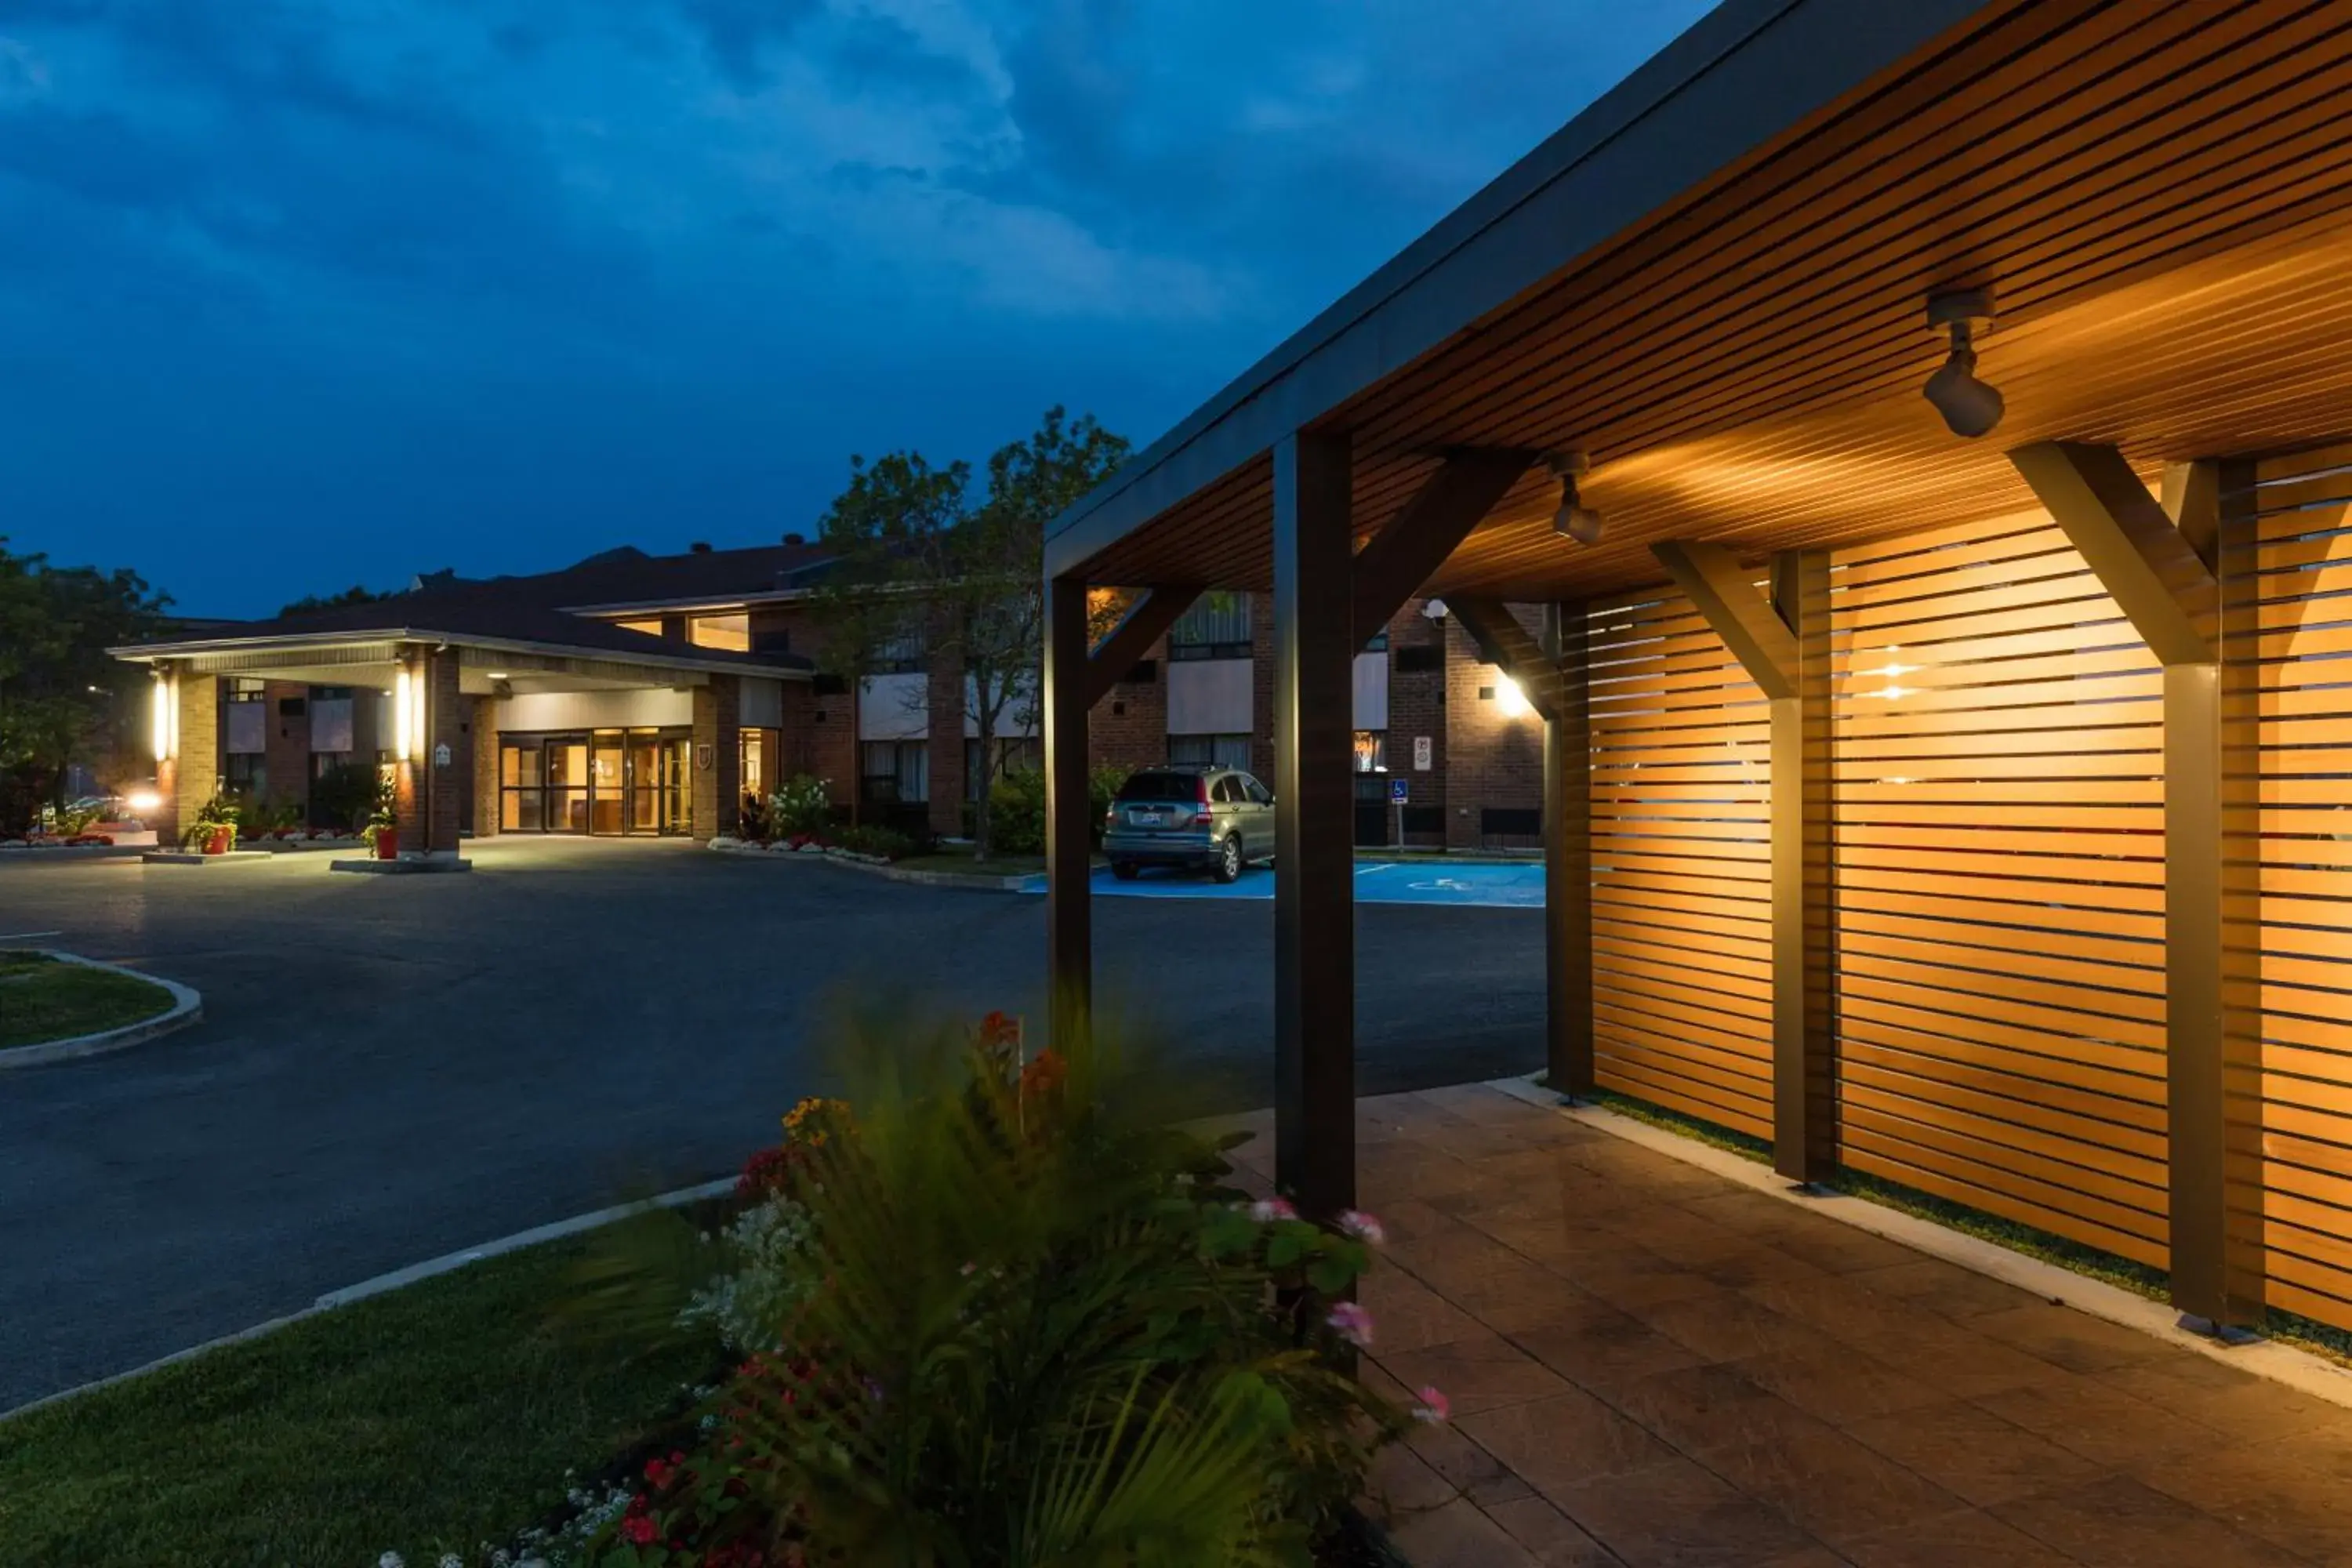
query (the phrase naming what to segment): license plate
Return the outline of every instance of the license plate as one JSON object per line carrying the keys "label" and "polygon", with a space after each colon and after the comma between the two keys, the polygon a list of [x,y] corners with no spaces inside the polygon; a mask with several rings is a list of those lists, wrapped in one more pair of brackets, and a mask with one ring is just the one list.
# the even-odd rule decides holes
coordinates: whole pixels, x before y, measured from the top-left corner
{"label": "license plate", "polygon": [[1165,820],[1163,814],[1154,811],[1139,811],[1132,814],[1132,819],[1137,825],[1146,826],[1159,826],[1163,825]]}

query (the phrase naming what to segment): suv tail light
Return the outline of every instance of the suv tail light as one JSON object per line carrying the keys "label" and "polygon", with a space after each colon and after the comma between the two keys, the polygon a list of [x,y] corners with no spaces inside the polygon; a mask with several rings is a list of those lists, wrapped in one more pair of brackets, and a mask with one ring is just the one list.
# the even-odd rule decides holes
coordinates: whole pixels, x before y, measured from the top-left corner
{"label": "suv tail light", "polygon": [[1204,815],[1213,802],[1208,779],[1203,775],[1196,781],[1196,799],[1199,810]]}

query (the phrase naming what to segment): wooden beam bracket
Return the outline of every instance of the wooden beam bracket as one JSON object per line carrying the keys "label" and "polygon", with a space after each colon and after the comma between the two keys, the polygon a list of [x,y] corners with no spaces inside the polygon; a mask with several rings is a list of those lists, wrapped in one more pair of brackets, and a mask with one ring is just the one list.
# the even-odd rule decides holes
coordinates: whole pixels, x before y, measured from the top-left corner
{"label": "wooden beam bracket", "polygon": [[[2043,441],[2011,451],[2009,458],[2159,660],[2167,666],[2210,664],[2218,660],[2217,619],[2220,605],[2218,580],[2189,533],[2183,531],[2113,446]],[[2185,509],[2210,487],[2184,481],[2177,486],[2178,501],[2193,528],[2203,521]]]}
{"label": "wooden beam bracket", "polygon": [[1403,507],[1354,555],[1352,570],[1352,637],[1359,649],[1378,634],[1411,596],[1436,573],[1454,551],[1514,486],[1538,455],[1529,451],[1496,448],[1462,448],[1448,452],[1443,464]]}
{"label": "wooden beam bracket", "polygon": [[1201,587],[1165,585],[1148,587],[1129,605],[1118,623],[1088,654],[1085,674],[1085,702],[1090,710],[1129,672],[1149,649],[1201,595]]}
{"label": "wooden beam bracket", "polygon": [[1559,663],[1530,635],[1504,604],[1491,599],[1449,595],[1444,599],[1449,612],[1478,647],[1482,659],[1496,666],[1519,687],[1529,706],[1549,723],[1559,714],[1561,673]]}
{"label": "wooden beam bracket", "polygon": [[1781,700],[1798,695],[1800,674],[1799,647],[1794,633],[1727,549],[1711,541],[1659,541],[1651,546],[1654,556],[1767,697]]}

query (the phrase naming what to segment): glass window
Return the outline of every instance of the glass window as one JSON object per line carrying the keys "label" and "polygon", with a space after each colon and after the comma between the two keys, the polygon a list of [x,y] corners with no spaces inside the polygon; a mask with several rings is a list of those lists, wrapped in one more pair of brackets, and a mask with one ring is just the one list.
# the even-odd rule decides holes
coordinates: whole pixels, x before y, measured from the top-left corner
{"label": "glass window", "polygon": [[652,636],[662,636],[663,624],[659,616],[618,619],[614,624],[620,628]]}
{"label": "glass window", "polygon": [[862,743],[861,784],[866,800],[882,804],[915,804],[928,801],[928,742],[869,742]]}
{"label": "glass window", "polygon": [[1273,802],[1271,793],[1254,776],[1244,774],[1243,778],[1244,791],[1251,801],[1258,805],[1269,805]]}
{"label": "glass window", "polygon": [[1356,731],[1353,737],[1354,769],[1359,773],[1386,771],[1385,752],[1385,731]]}
{"label": "glass window", "polygon": [[1252,595],[1246,592],[1212,591],[1203,594],[1172,626],[1168,635],[1168,655],[1171,659],[1248,657],[1252,650]]}
{"label": "glass window", "polygon": [[751,647],[749,615],[742,612],[696,616],[689,621],[689,639],[695,646],[747,653]]}
{"label": "glass window", "polygon": [[919,616],[909,615],[897,631],[877,640],[872,651],[872,673],[913,673],[922,669],[926,655],[926,641]]}
{"label": "glass window", "polygon": [[229,752],[224,758],[226,768],[222,782],[226,790],[250,799],[257,799],[265,793],[267,785],[265,757],[257,752]]}
{"label": "glass window", "polygon": [[1166,800],[1193,801],[1199,798],[1200,780],[1196,773],[1159,770],[1143,770],[1129,775],[1118,790],[1116,798],[1120,802]]}
{"label": "glass window", "polygon": [[1245,802],[1246,796],[1236,775],[1228,774],[1218,779],[1214,788],[1214,800],[1228,804],[1242,804]]}
{"label": "glass window", "polygon": [[1169,739],[1169,762],[1179,766],[1247,768],[1251,762],[1251,737],[1246,733],[1172,735]]}

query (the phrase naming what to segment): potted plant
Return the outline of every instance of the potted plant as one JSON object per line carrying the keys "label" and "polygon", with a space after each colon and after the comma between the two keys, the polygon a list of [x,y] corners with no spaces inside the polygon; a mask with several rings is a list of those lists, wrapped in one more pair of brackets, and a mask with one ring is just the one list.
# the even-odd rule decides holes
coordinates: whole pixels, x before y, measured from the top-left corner
{"label": "potted plant", "polygon": [[397,787],[392,777],[380,775],[377,781],[371,810],[362,835],[380,860],[394,860],[398,856]]}
{"label": "potted plant", "polygon": [[208,855],[221,855],[229,852],[236,839],[239,812],[237,805],[224,796],[215,795],[201,805],[195,819],[183,836],[184,848]]}

